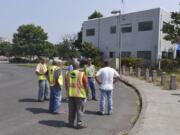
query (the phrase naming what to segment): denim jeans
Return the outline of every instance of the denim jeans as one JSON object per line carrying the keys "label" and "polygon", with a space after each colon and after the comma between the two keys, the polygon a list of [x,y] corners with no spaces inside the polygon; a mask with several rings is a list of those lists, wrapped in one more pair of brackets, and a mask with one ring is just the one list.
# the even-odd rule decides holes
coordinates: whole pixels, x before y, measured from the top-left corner
{"label": "denim jeans", "polygon": [[92,99],[95,99],[96,97],[95,84],[94,78],[90,77],[88,77],[88,83],[91,90]]}
{"label": "denim jeans", "polygon": [[50,98],[49,107],[49,111],[52,113],[59,113],[61,105],[61,100],[62,96],[61,92],[62,94],[61,88],[57,86],[51,86],[50,89]]}
{"label": "denim jeans", "polygon": [[106,90],[100,89],[100,112],[105,113],[105,102],[107,97],[108,105],[108,113],[112,113],[113,111],[113,102],[112,98],[113,92],[112,90]]}
{"label": "denim jeans", "polygon": [[38,100],[43,101],[43,100],[48,98],[49,84],[50,83],[46,80],[39,80],[39,87],[38,96]]}

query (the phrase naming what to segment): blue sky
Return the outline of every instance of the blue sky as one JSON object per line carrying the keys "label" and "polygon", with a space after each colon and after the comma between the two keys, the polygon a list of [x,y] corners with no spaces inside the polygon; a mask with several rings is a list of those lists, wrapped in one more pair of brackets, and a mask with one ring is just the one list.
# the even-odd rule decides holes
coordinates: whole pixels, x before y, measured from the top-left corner
{"label": "blue sky", "polygon": [[[99,11],[105,16],[110,16],[110,12],[113,10],[122,8],[121,4],[121,0],[0,0],[0,36],[5,37],[12,39],[13,34],[17,29],[20,25],[25,24],[33,23],[33,24],[42,26],[44,30],[48,33],[49,39],[50,42],[57,43],[61,40],[62,36],[66,34],[72,34],[77,32],[80,30],[82,22],[86,20],[89,15],[95,10]],[[180,6],[179,4],[180,0],[124,0],[125,6],[125,13],[160,7],[168,11],[180,11]]]}

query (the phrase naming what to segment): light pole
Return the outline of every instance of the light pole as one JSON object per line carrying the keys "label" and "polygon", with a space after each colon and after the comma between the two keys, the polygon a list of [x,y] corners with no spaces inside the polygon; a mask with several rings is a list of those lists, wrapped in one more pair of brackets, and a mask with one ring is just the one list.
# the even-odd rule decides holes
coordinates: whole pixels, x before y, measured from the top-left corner
{"label": "light pole", "polygon": [[121,76],[121,59],[122,45],[122,39],[121,35],[122,37],[121,32],[121,25],[120,20],[121,14],[121,10],[114,10],[110,13],[113,14],[120,14],[118,15],[117,16],[117,29],[118,41],[118,45],[119,49],[118,47],[119,51],[119,72]]}

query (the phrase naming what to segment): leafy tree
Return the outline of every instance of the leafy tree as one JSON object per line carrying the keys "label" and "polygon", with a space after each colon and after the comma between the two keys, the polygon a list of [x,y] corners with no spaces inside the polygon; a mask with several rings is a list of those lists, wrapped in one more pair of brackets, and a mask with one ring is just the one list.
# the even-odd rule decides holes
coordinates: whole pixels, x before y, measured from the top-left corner
{"label": "leafy tree", "polygon": [[99,12],[95,10],[88,18],[90,21],[90,19],[99,18],[103,17],[103,15]]}
{"label": "leafy tree", "polygon": [[10,43],[8,42],[2,42],[0,45],[0,55],[9,56],[11,53],[11,49],[12,47]]}
{"label": "leafy tree", "polygon": [[102,58],[101,53],[99,49],[95,47],[94,46],[92,43],[86,43],[82,44],[82,49],[80,51],[82,55],[83,56],[87,58],[89,58],[89,57],[93,59],[91,60],[93,60],[95,65],[97,66],[101,66],[102,62]]}
{"label": "leafy tree", "polygon": [[172,11],[171,16],[172,21],[168,23],[164,23],[163,28],[164,29],[162,29],[164,33],[166,33],[165,37],[163,38],[166,40],[171,41],[172,44],[177,43],[179,43],[180,41],[180,12],[173,12]]}
{"label": "leafy tree", "polygon": [[63,57],[65,59],[71,59],[75,57],[78,58],[80,57],[80,54],[76,46],[75,47],[75,42],[77,38],[76,35],[72,34],[73,35],[67,34],[69,35],[64,35],[63,37],[63,41],[57,45],[57,54],[59,57]]}
{"label": "leafy tree", "polygon": [[66,44],[68,43],[64,41],[61,43],[57,44],[57,56],[65,59],[70,59],[71,55],[71,50],[68,44]]}
{"label": "leafy tree", "polygon": [[74,44],[77,39],[77,35],[75,34],[67,34],[62,37],[63,43],[67,44],[70,48],[73,52],[75,50],[76,52],[76,48]]}
{"label": "leafy tree", "polygon": [[77,41],[76,39],[74,43],[75,48],[78,48],[76,49],[81,50],[83,46],[82,45],[82,29],[79,33],[78,31],[77,37]]}
{"label": "leafy tree", "polygon": [[43,46],[45,45],[46,41],[48,38],[47,33],[45,33],[43,29],[39,26],[35,26],[34,24],[29,24],[25,25],[21,25],[17,30],[17,34],[16,32],[13,36],[13,44],[14,42],[13,51],[14,51],[16,55],[23,56],[30,56],[30,58],[35,55],[39,56],[42,55],[43,55]]}
{"label": "leafy tree", "polygon": [[51,57],[55,56],[55,46],[51,43],[47,41],[46,41],[44,45],[43,46],[43,52],[44,56],[48,56],[46,57],[53,58]]}

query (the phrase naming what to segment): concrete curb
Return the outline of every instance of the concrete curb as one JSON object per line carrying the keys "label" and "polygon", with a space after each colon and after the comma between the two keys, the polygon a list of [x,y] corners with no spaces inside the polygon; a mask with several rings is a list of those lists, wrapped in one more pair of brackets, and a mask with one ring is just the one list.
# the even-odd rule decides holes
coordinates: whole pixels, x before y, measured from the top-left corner
{"label": "concrete curb", "polygon": [[146,97],[142,90],[138,89],[133,82],[131,82],[128,80],[122,80],[122,82],[129,86],[133,88],[139,97],[140,101],[140,113],[137,120],[133,126],[133,127],[128,134],[129,135],[136,135],[140,129],[141,125],[142,122],[143,124],[143,120],[146,108],[147,108],[147,102]]}

